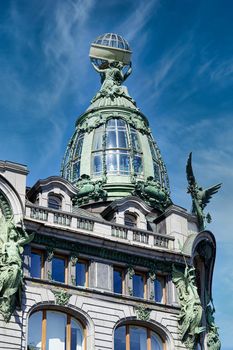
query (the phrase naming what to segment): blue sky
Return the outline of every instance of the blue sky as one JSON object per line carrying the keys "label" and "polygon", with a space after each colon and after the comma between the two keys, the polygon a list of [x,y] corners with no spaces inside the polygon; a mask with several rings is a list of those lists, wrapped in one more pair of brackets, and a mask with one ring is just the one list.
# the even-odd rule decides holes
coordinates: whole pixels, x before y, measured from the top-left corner
{"label": "blue sky", "polygon": [[233,1],[199,0],[124,0],[22,0],[14,1],[6,0],[0,2],[0,78],[1,82],[0,101],[1,124],[0,131],[1,159],[27,164],[30,171],[27,185],[32,185],[38,179],[59,173],[60,163],[68,140],[74,130],[75,120],[86,108],[99,87],[99,80],[88,59],[89,45],[97,36],[106,32],[117,32],[128,40],[133,51],[133,73],[127,81],[129,92],[148,119],[167,166],[170,179],[173,202],[190,209],[191,202],[186,190],[185,164],[189,152],[193,150],[193,164],[197,178],[204,187],[220,182],[224,183],[222,189],[212,200],[208,208],[212,215],[213,223],[207,227],[215,233],[218,248],[214,280],[214,297],[216,309],[216,320],[220,328],[223,350],[233,350],[232,332],[233,316],[233,272],[232,265],[233,237],[231,232],[233,225],[233,149],[232,145],[233,133],[233,23],[232,19]]}

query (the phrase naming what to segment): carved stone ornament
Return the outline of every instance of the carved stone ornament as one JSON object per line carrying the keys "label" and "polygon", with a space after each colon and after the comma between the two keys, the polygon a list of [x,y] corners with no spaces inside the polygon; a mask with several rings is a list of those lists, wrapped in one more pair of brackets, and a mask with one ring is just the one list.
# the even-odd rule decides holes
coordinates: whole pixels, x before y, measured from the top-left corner
{"label": "carved stone ornament", "polygon": [[221,184],[218,184],[213,186],[206,189],[203,188],[198,185],[194,176],[192,166],[192,153],[190,153],[189,156],[186,167],[186,171],[187,179],[189,185],[188,186],[187,193],[190,193],[192,198],[192,213],[196,215],[197,217],[199,230],[202,231],[205,229],[205,225],[206,223],[210,223],[212,219],[209,213],[208,212],[205,216],[204,211],[204,209],[209,202],[213,194],[217,193],[221,186]]}
{"label": "carved stone ornament", "polygon": [[127,270],[127,272],[130,280],[131,279],[132,279],[135,274],[135,271],[133,267],[131,266],[129,266]]}
{"label": "carved stone ornament", "polygon": [[70,257],[71,264],[72,266],[76,266],[76,264],[78,261],[78,255],[76,254],[72,254]]}
{"label": "carved stone ornament", "polygon": [[68,293],[64,290],[52,290],[53,293],[55,297],[55,303],[58,305],[63,306],[67,305],[71,296],[72,295]]}
{"label": "carved stone ornament", "polygon": [[107,193],[108,192],[103,189],[103,180],[92,181],[89,175],[83,174],[79,179],[76,184],[78,191],[77,195],[74,197],[73,202],[74,205],[81,205],[85,203],[87,203],[91,200],[93,200],[97,201],[101,199],[105,200],[107,197]]}
{"label": "carved stone ornament", "polygon": [[151,310],[144,305],[145,304],[141,304],[137,306],[134,309],[135,312],[138,320],[144,321],[148,321],[150,318]]}
{"label": "carved stone ornament", "polygon": [[0,312],[3,316],[4,320],[8,322],[12,314],[17,306],[21,307],[21,298],[23,282],[22,260],[23,246],[31,242],[34,237],[34,234],[28,235],[22,222],[17,226],[14,224],[13,217],[7,220],[1,212],[0,223]]}
{"label": "carved stone ornament", "polygon": [[135,190],[131,193],[134,195],[140,197],[151,206],[160,210],[163,211],[172,203],[170,198],[169,193],[166,189],[161,186],[160,182],[155,180],[151,175],[150,177],[148,177],[146,181],[140,181],[136,182],[135,186]]}
{"label": "carved stone ornament", "polygon": [[46,246],[47,257],[48,258],[46,258],[48,262],[51,262],[53,258],[54,254],[54,248],[49,246],[47,248]]}
{"label": "carved stone ornament", "polygon": [[205,332],[205,327],[201,327],[201,323],[203,310],[202,307],[195,283],[194,268],[186,266],[184,273],[176,269],[173,264],[172,279],[174,284],[175,284],[181,309],[179,317],[179,325],[178,327],[180,335],[181,340],[189,350],[196,350],[197,345],[199,338],[200,333]]}

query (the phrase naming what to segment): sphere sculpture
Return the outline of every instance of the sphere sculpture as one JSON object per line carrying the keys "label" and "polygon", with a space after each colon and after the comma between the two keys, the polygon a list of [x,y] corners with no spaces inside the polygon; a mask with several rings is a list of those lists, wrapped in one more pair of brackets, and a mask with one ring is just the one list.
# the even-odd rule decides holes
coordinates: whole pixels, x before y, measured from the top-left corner
{"label": "sphere sculpture", "polygon": [[109,63],[114,62],[121,62],[125,66],[130,64],[131,60],[131,55],[132,53],[129,46],[128,42],[123,38],[119,34],[108,33],[98,37],[91,45],[89,56],[93,64],[99,68],[105,68]]}

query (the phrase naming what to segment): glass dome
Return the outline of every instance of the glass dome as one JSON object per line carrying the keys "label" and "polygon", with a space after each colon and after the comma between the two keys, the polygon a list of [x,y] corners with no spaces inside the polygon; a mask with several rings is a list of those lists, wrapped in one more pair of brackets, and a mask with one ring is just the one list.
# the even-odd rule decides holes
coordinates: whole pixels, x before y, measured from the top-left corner
{"label": "glass dome", "polygon": [[110,33],[106,33],[106,34],[100,36],[92,43],[99,45],[117,48],[119,49],[123,49],[129,51],[130,49],[128,42],[121,36],[117,34]]}

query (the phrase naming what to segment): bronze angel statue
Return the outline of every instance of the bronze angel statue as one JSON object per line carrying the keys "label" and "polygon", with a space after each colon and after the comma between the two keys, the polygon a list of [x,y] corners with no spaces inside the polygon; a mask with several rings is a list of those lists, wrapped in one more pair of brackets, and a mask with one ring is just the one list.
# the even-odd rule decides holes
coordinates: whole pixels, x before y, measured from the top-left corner
{"label": "bronze angel statue", "polygon": [[203,310],[199,296],[197,290],[195,283],[195,278],[194,273],[195,269],[186,265],[184,273],[176,269],[173,264],[172,276],[172,280],[176,287],[179,301],[181,308],[179,319],[179,331],[181,340],[189,350],[195,350],[198,342],[199,334],[205,331],[205,327],[201,327],[201,322],[202,318]]}
{"label": "bronze angel statue", "polygon": [[3,215],[0,218],[0,311],[4,318],[7,323],[16,306],[20,306],[23,275],[22,268],[22,260],[21,255],[23,252],[23,246],[28,243],[33,239],[34,235],[28,235],[22,223],[20,228],[16,226],[13,221],[13,217],[8,220],[7,221]]}
{"label": "bronze angel statue", "polygon": [[213,195],[213,194],[217,193],[221,186],[221,184],[218,184],[213,186],[206,189],[203,188],[198,185],[194,176],[192,166],[192,153],[190,153],[188,159],[186,167],[186,171],[188,183],[188,190],[187,192],[191,194],[192,200],[192,213],[196,214],[197,216],[199,229],[200,231],[204,230],[205,226],[205,222],[210,223],[211,221],[211,217],[209,213],[206,216],[204,213],[204,209],[209,202]]}

